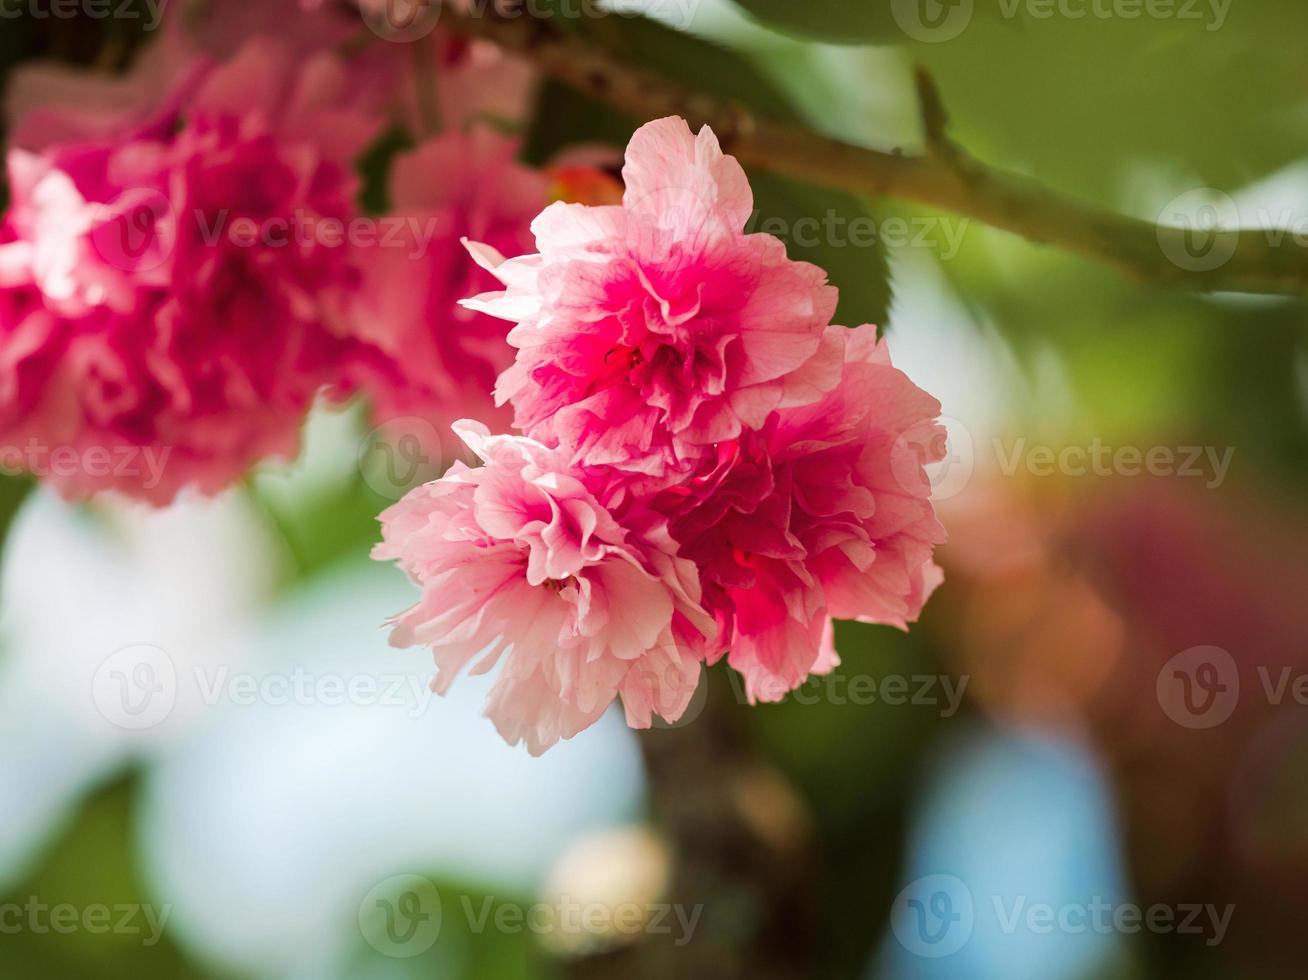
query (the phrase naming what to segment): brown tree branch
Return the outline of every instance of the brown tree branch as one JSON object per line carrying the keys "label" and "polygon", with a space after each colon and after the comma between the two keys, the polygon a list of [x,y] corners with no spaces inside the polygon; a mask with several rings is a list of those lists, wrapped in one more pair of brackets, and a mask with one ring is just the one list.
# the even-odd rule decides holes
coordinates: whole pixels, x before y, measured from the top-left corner
{"label": "brown tree branch", "polygon": [[884,152],[835,140],[796,126],[758,117],[743,106],[687,90],[669,80],[631,66],[594,42],[539,18],[501,18],[488,11],[476,16],[459,15],[446,4],[441,21],[463,35],[486,39],[532,60],[546,75],[640,120],[680,114],[694,126],[711,125],[725,148],[746,166],[830,188],[903,200],[964,216],[1111,267],[1145,283],[1196,290],[1308,296],[1308,250],[1289,236],[1275,236],[1262,229],[1235,229],[1198,232],[1114,213],[1050,190],[1029,177],[984,165],[945,135],[945,114],[935,86],[924,70],[917,73],[926,149],[919,155]]}

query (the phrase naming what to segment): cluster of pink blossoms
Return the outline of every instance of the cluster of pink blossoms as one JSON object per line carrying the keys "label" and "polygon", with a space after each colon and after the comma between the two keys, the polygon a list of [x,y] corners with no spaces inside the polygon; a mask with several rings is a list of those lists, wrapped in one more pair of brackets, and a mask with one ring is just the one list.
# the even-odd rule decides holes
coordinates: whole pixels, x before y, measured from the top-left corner
{"label": "cluster of pink blossoms", "polygon": [[831,326],[837,295],[819,268],[789,260],[779,239],[743,231],[754,207],[746,175],[706,127],[695,137],[681,119],[662,119],[639,129],[627,149],[622,205],[551,204],[532,224],[538,253],[507,259],[487,244],[469,244],[474,257],[506,287],[467,301],[468,308],[511,321],[516,360],[498,379],[497,401],[510,404],[522,436],[491,436],[476,422],[456,427],[483,462],[416,490],[382,515],[383,539],[374,557],[397,560],[422,589],[420,603],[396,619],[393,643],[432,645],[442,693],[467,664],[477,674],[502,663],[487,709],[507,741],[524,741],[533,755],[589,726],[618,695],[632,727],[649,727],[653,712],[672,722],[683,714],[702,665],[722,658],[743,675],[750,700],[773,701],[838,662],[832,641],[832,617],[906,627],[942,578],[932,551],[943,540],[923,466],[944,455],[938,403],[894,367],[873,326]]}
{"label": "cluster of pink blossoms", "polygon": [[[188,486],[215,493],[264,457],[295,455],[302,418],[317,398],[365,394],[378,421],[409,415],[455,428],[481,466],[457,465],[386,512],[376,557],[396,560],[423,589],[420,603],[396,619],[393,642],[433,646],[442,693],[460,672],[499,669],[488,709],[503,735],[537,753],[587,727],[619,696],[633,727],[682,716],[705,666],[726,656],[753,700],[777,701],[813,673],[834,668],[832,617],[907,626],[941,578],[932,551],[942,540],[923,467],[944,452],[937,403],[894,368],[874,328],[832,326],[837,296],[818,267],[790,260],[779,239],[744,232],[754,206],[745,174],[706,128],[696,137],[679,118],[647,124],[630,142],[620,203],[549,205],[549,178],[516,162],[518,145],[488,123],[525,113],[532,78],[492,50],[431,34],[417,58],[395,58],[385,43],[359,46],[360,22],[343,7],[309,0],[270,0],[226,8],[172,6],[163,31],[127,76],[113,80],[44,67],[19,73],[9,91],[11,205],[0,228],[0,450],[31,453],[25,464],[74,497],[112,488],[161,505]],[[363,151],[391,126],[426,135],[392,161],[388,206],[364,243],[345,232],[362,219],[356,165]],[[119,460],[146,449],[152,465],[41,471],[55,449]],[[556,175],[595,202],[616,200],[616,184],[581,160]]]}
{"label": "cluster of pink blossoms", "polygon": [[[219,492],[262,458],[295,456],[304,415],[322,393],[338,401],[361,390],[370,398],[379,422],[401,413],[439,420],[491,412],[490,383],[511,359],[502,322],[460,308],[456,302],[489,280],[462,253],[460,237],[475,234],[510,250],[526,245],[530,219],[549,200],[546,178],[514,162],[517,146],[481,118],[525,112],[531,78],[492,50],[433,35],[422,41],[429,79],[384,41],[358,46],[364,22],[344,8],[289,0],[193,7],[173,3],[161,32],[122,79],[42,65],[16,74],[8,96],[10,208],[0,229],[0,448],[73,497],[111,488],[162,505],[184,488]],[[422,133],[421,115],[435,113],[446,128],[395,162],[390,191],[397,213],[367,220],[359,212],[356,161],[389,124]],[[52,452],[127,460],[143,449],[162,465],[48,468]]]}

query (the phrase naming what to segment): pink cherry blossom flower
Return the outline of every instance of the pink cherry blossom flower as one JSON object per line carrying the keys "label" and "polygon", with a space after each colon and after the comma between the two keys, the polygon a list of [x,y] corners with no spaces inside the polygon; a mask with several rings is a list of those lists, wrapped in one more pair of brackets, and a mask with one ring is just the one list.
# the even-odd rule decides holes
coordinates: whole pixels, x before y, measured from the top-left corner
{"label": "pink cherry blossom flower", "polygon": [[[0,444],[70,496],[115,488],[159,504],[169,501],[184,485],[215,493],[261,457],[293,455],[301,419],[320,389],[333,383],[357,346],[341,316],[346,292],[359,281],[347,249],[327,247],[319,236],[291,234],[291,221],[311,225],[348,219],[354,212],[353,159],[376,132],[380,119],[340,108],[350,79],[329,52],[302,60],[293,49],[271,38],[255,38],[223,64],[195,63],[153,114],[123,116],[123,131],[46,144],[38,156],[20,149],[8,156],[13,203],[0,234]],[[163,460],[160,471],[130,462],[146,450]],[[64,116],[66,139],[76,120]]]}
{"label": "pink cherry blossom flower", "polygon": [[607,464],[652,474],[762,426],[774,410],[812,402],[837,383],[841,346],[829,327],[837,296],[818,267],[788,260],[783,243],[771,236],[743,233],[754,204],[744,172],[707,127],[694,137],[683,119],[667,117],[640,128],[627,147],[623,206],[551,205],[532,224],[539,253],[507,260],[486,244],[471,245],[474,256],[508,288],[467,301],[470,308],[515,322],[508,341],[518,350],[515,364],[498,379],[496,400],[513,404],[516,426],[546,443],[567,445],[589,465]]}
{"label": "pink cherry blossom flower", "polygon": [[417,605],[393,619],[393,645],[431,645],[438,666],[433,688],[443,695],[465,667],[476,675],[501,666],[488,698],[487,713],[509,743],[523,741],[534,755],[590,726],[619,694],[632,727],[649,727],[654,712],[669,720],[680,718],[697,686],[704,646],[714,624],[701,607],[694,567],[669,552],[672,544],[658,524],[629,512],[621,524],[605,504],[606,489],[587,485],[592,473],[572,467],[570,455],[519,436],[492,436],[480,423],[460,422],[455,429],[485,465],[473,470],[458,462],[442,479],[418,488],[382,514],[383,540],[372,553],[376,559],[395,559],[423,591]]}
{"label": "pink cherry blossom flower", "polygon": [[375,415],[380,422],[404,416],[420,417],[441,432],[462,416],[475,416],[497,431],[506,431],[512,419],[494,405],[492,393],[496,377],[512,363],[513,351],[506,341],[507,328],[503,321],[461,307],[458,301],[495,283],[491,276],[469,260],[460,238],[471,235],[503,251],[518,251],[530,245],[530,221],[548,202],[547,176],[515,162],[519,143],[482,124],[467,131],[450,131],[395,159],[390,176],[391,213],[386,216],[387,239],[360,250],[363,279],[352,314],[360,336],[386,355],[378,364],[371,364],[365,385],[372,395]]}
{"label": "pink cherry blossom flower", "polygon": [[656,507],[670,516],[670,532],[681,544],[680,555],[696,563],[703,583],[705,607],[717,617],[729,664],[744,675],[750,700],[777,701],[813,674],[827,671],[838,662],[831,641],[831,617],[908,627],[943,576],[931,556],[946,535],[934,515],[924,465],[944,456],[944,429],[935,423],[940,404],[892,366],[885,342],[877,342],[874,326],[842,332],[846,350],[841,383],[817,403],[776,412],[762,428],[718,445],[715,457],[706,458],[660,493]]}

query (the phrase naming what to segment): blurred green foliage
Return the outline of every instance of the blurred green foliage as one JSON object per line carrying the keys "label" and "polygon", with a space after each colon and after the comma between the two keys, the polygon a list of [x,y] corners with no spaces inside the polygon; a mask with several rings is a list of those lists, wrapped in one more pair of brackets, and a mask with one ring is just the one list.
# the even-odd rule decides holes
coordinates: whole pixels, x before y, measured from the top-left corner
{"label": "blurred green foliage", "polygon": [[[103,980],[146,980],[163,977],[172,980],[204,980],[212,976],[191,963],[173,943],[166,927],[157,943],[146,944],[151,932],[143,913],[122,908],[149,905],[161,912],[161,901],[144,887],[139,870],[133,814],[137,780],[129,774],[93,792],[72,820],[52,841],[34,870],[0,894],[0,904],[21,906],[27,916],[33,901],[47,906],[69,905],[81,912],[95,906],[110,906],[111,928],[102,933],[80,928],[63,934],[50,928],[9,930],[0,940],[0,971],[4,976],[56,980],[93,977]],[[49,922],[49,912],[36,911],[37,922]]]}

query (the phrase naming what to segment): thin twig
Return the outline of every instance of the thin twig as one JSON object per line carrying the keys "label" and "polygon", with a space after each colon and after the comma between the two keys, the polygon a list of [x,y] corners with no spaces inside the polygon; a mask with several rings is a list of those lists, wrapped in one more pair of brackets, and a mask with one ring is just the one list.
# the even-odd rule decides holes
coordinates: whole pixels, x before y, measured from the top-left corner
{"label": "thin twig", "polygon": [[680,114],[693,126],[711,125],[726,149],[745,165],[821,186],[875,196],[892,197],[964,216],[1116,269],[1133,278],[1158,285],[1196,290],[1308,296],[1308,249],[1288,236],[1273,236],[1263,229],[1217,230],[1199,234],[1196,250],[1192,231],[1111,212],[1048,189],[1030,177],[986,166],[945,135],[946,114],[931,77],[919,69],[917,77],[926,151],[917,155],[880,151],[835,140],[796,126],[756,116],[742,105],[691,92],[660,76],[631,66],[595,42],[541,19],[499,17],[488,11],[475,16],[461,15],[446,6],[441,22],[467,36],[486,39],[532,60],[548,76],[641,120]]}

